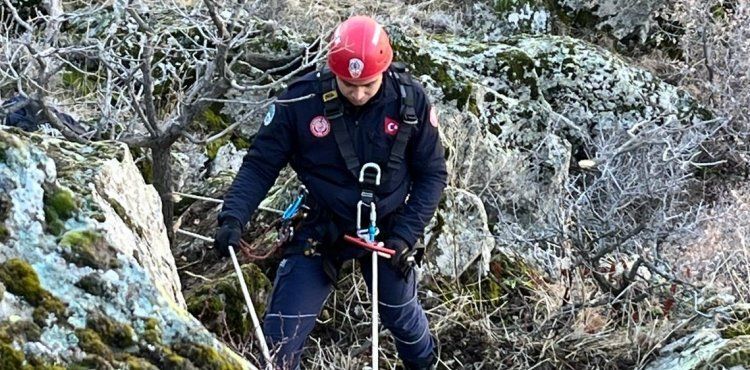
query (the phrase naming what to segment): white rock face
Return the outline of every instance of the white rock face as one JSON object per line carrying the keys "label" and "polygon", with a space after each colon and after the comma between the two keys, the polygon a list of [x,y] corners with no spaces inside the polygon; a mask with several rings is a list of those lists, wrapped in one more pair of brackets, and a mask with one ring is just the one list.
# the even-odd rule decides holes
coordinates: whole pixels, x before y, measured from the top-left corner
{"label": "white rock face", "polygon": [[248,150],[237,150],[233,144],[229,142],[218,150],[209,172],[211,176],[215,176],[224,171],[228,171],[234,173],[238,171],[242,163],[244,157]]}
{"label": "white rock face", "polygon": [[[618,56],[574,38],[536,35],[509,38],[500,43],[479,42],[471,38],[446,37],[437,42],[428,37],[412,37],[395,32],[391,35],[401,48],[410,51],[401,54],[419,80],[425,85],[439,112],[444,144],[449,153],[449,184],[480,198],[484,208],[473,209],[486,214],[472,221],[460,213],[465,205],[458,205],[447,194],[438,211],[440,220],[458,220],[474,222],[484,217],[497,247],[508,246],[555,279],[560,269],[557,248],[544,242],[554,240],[553,245],[562,246],[583,227],[602,236],[612,229],[625,230],[635,228],[626,221],[658,216],[665,211],[680,215],[691,191],[689,159],[702,151],[700,147],[717,125],[708,112],[686,93],[627,63]],[[453,234],[452,226],[436,221],[435,239],[428,251],[453,262],[452,273],[461,273],[463,259],[446,253],[453,250],[469,251],[473,257],[485,248],[484,242],[452,245],[453,236],[441,238],[439,233]],[[657,198],[672,199],[675,205],[646,212],[614,191],[624,179],[638,178],[619,192],[638,193],[638,185],[659,190],[646,194]],[[597,213],[600,209],[615,210],[610,217],[601,218]],[[629,156],[642,162],[642,166],[623,164]],[[465,223],[459,231],[466,233],[473,228]],[[675,149],[665,160],[665,147]],[[653,236],[643,232],[637,236],[647,240]],[[597,176],[597,172],[605,171],[609,176]],[[590,183],[581,188],[582,178]],[[652,174],[667,173],[662,177]]]}
{"label": "white rock face", "polygon": [[475,263],[480,263],[480,272],[485,273],[488,269],[491,251],[495,248],[494,239],[488,227],[487,217],[481,199],[471,193],[455,188],[448,188],[445,192],[445,208],[452,210],[448,212],[441,212],[437,218],[433,218],[432,227],[426,228],[430,231],[437,221],[442,223],[439,234],[434,235],[430,232],[426,233],[425,240],[428,245],[435,243],[429,254],[428,260],[434,264],[435,271],[446,276],[459,276],[470,266]]}
{"label": "white rock face", "polygon": [[571,8],[577,11],[589,11],[596,15],[600,20],[596,27],[600,29],[610,27],[614,36],[621,39],[632,33],[637,34],[643,43],[645,40],[650,28],[656,26],[655,16],[656,12],[670,2],[662,0],[562,0],[561,4]]}
{"label": "white rock face", "polygon": [[[129,326],[133,331],[133,347],[139,356],[152,356],[151,361],[163,368],[171,367],[159,351],[172,351],[196,364],[215,365],[206,363],[206,355],[179,349],[186,345],[217,351],[222,360],[234,368],[254,368],[229,350],[187,312],[161,218],[159,201],[155,190],[143,182],[125,146],[109,143],[97,143],[85,146],[38,135],[0,130],[0,190],[6,236],[0,240],[0,272],[10,264],[28,266],[30,273],[38,277],[40,288],[67,307],[61,318],[50,312],[43,322],[33,320],[41,329],[39,340],[13,339],[15,348],[22,349],[26,356],[34,356],[48,362],[71,364],[88,356],[79,337],[78,329],[91,329],[92,314],[102,315],[113,323]],[[0,298],[0,324],[28,319],[34,304],[20,293],[8,292],[8,281],[4,281],[5,291]],[[77,210],[63,222],[59,237],[51,233],[50,194],[61,189],[70,189]],[[90,259],[75,259],[72,245],[82,246],[77,256],[93,251]],[[99,291],[83,288],[83,278],[92,279],[98,284]],[[156,339],[146,342],[148,326],[157,326]],[[87,235],[94,235],[92,243],[69,241]],[[126,366],[115,359],[107,363],[119,369]]]}
{"label": "white rock face", "polygon": [[112,159],[104,161],[99,168],[93,182],[89,184],[92,196],[104,214],[106,220],[98,225],[107,242],[125,256],[132,257],[148,272],[153,284],[168,298],[181,307],[186,308],[174,260],[171,253],[164,223],[162,222],[160,197],[152,185],[146,185],[134,163],[129,151],[122,147],[122,160]]}
{"label": "white rock face", "polygon": [[[732,306],[720,307],[710,311],[712,318],[699,318],[697,324],[691,325],[700,327],[695,331],[674,341],[660,350],[658,357],[644,369],[649,370],[665,370],[678,369],[687,370],[710,369],[746,369],[750,364],[750,332],[743,335],[737,335],[738,333],[726,330],[726,324],[733,324],[740,328],[744,327],[746,332],[750,324],[750,304],[737,304]],[[726,334],[721,333],[724,328]]]}

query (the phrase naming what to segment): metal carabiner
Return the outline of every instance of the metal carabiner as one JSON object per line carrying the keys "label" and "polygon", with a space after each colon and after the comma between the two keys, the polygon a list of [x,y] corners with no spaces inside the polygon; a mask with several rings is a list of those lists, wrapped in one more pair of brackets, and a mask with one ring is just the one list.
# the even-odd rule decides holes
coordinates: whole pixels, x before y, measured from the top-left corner
{"label": "metal carabiner", "polygon": [[[375,237],[380,232],[376,226],[377,217],[376,206],[374,199],[374,189],[368,187],[380,185],[381,177],[381,170],[379,164],[370,162],[363,165],[360,171],[359,180],[360,184],[364,185],[361,194],[361,198],[357,205],[357,235],[361,238],[369,242],[374,242]],[[370,224],[366,229],[362,225],[362,207],[369,207],[370,211],[369,218]],[[365,178],[368,172],[374,172],[374,183],[367,183]],[[366,199],[371,203],[367,204],[364,199]],[[367,180],[372,181],[370,176]]]}
{"label": "metal carabiner", "polygon": [[381,177],[381,170],[380,166],[376,163],[372,162],[370,162],[363,165],[360,171],[359,180],[360,183],[362,183],[366,180],[364,178],[366,174],[368,169],[374,169],[375,171],[375,186],[379,186],[380,185]]}

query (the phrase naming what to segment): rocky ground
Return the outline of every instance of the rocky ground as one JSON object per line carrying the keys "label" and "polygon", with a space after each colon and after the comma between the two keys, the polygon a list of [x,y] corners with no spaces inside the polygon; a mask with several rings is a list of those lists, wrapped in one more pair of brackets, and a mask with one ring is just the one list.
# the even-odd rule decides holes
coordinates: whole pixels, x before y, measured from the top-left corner
{"label": "rocky ground", "polygon": [[[528,369],[587,368],[610,369],[738,369],[750,367],[749,272],[747,162],[743,158],[741,121],[727,119],[727,105],[717,104],[718,89],[710,99],[664,72],[666,63],[647,63],[641,56],[674,52],[678,43],[655,44],[656,31],[665,27],[665,1],[522,1],[349,4],[291,1],[259,7],[255,16],[267,20],[257,44],[248,46],[247,52],[295,53],[348,13],[379,13],[392,39],[397,59],[407,63],[438,109],[450,173],[449,186],[421,241],[428,249],[420,296],[440,345],[440,369]],[[215,369],[253,368],[259,355],[250,320],[230,262],[216,258],[208,241],[178,233],[170,246],[162,216],[160,197],[149,183],[152,165],[147,151],[112,141],[73,143],[54,136],[3,127],[0,131],[0,363],[0,368]],[[239,122],[233,134],[207,144],[181,139],[173,146],[174,184],[178,192],[220,199],[228,187],[263,116],[254,110],[266,91],[232,92],[227,101],[211,105],[191,127],[192,134],[209,136]],[[326,305],[306,350],[304,364],[309,369],[361,369],[369,364],[369,299],[356,266],[346,266],[338,289]],[[279,256],[258,259],[276,239],[274,213],[256,212],[244,239],[257,248],[239,256],[257,313],[262,317]],[[175,194],[176,228],[212,238],[220,203]],[[262,205],[283,210],[298,186],[291,170],[284,170]],[[392,341],[382,333],[382,369],[399,367]],[[58,81],[61,100],[72,99],[79,89],[69,78]],[[717,10],[739,12],[741,7],[727,3]],[[120,17],[117,8],[105,8],[102,13]]]}

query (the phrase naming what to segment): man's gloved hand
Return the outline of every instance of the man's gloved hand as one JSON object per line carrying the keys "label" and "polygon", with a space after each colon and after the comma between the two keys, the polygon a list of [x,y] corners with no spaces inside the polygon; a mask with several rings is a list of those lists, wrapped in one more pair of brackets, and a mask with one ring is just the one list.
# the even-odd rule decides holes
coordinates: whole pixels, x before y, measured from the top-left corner
{"label": "man's gloved hand", "polygon": [[227,257],[230,255],[229,250],[229,245],[235,248],[239,246],[242,233],[242,227],[239,221],[233,218],[228,218],[222,222],[221,226],[217,232],[214,239],[214,248],[220,257]]}
{"label": "man's gloved hand", "polygon": [[391,257],[390,261],[391,265],[401,272],[402,277],[407,278],[412,268],[414,267],[415,263],[414,254],[415,256],[415,250],[409,247],[405,241],[399,238],[392,238],[385,241],[385,247],[396,251],[395,255]]}

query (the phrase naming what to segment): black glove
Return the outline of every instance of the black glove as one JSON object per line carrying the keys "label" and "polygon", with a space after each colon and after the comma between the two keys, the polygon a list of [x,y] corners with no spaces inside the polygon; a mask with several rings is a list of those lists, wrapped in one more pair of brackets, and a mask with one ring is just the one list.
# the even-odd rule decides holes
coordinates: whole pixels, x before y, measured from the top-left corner
{"label": "black glove", "polygon": [[222,222],[221,226],[217,232],[214,241],[214,248],[220,257],[227,257],[230,255],[229,250],[229,245],[235,248],[239,246],[242,233],[242,228],[240,222],[233,218],[228,218]]}
{"label": "black glove", "polygon": [[385,247],[396,251],[395,255],[391,257],[390,261],[391,265],[397,269],[401,274],[403,278],[407,278],[411,270],[415,264],[415,250],[408,245],[405,241],[399,238],[393,238],[385,241]]}

